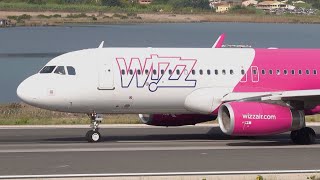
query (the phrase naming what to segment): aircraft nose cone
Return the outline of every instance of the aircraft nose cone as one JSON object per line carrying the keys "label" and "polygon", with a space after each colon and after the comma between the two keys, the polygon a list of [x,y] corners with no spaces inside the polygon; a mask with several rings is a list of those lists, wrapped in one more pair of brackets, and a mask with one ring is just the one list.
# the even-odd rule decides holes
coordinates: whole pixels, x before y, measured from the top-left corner
{"label": "aircraft nose cone", "polygon": [[37,95],[35,90],[31,87],[33,87],[28,78],[21,83],[20,84],[17,89],[17,96],[24,102],[32,105],[35,100],[37,99]]}

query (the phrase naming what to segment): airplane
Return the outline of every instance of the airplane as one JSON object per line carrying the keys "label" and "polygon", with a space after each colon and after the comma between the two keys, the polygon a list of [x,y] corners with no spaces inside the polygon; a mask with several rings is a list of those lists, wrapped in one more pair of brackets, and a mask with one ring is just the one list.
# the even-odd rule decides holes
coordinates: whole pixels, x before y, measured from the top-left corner
{"label": "airplane", "polygon": [[86,133],[86,139],[90,142],[98,142],[102,139],[99,130],[99,125],[101,121],[101,114],[122,114],[126,113],[137,114],[144,124],[156,126],[176,126],[191,125],[212,120],[217,118],[222,132],[231,136],[260,136],[277,134],[291,131],[290,138],[294,144],[315,144],[316,134],[312,128],[306,127],[305,116],[320,113],[320,49],[285,49],[221,48],[224,38],[222,34],[212,48],[103,48],[103,41],[98,48],[85,49],[67,53],[54,58],[47,63],[39,72],[29,77],[20,84],[17,89],[17,95],[22,101],[33,106],[49,110],[73,113],[83,113],[88,114],[91,120],[91,130]]}

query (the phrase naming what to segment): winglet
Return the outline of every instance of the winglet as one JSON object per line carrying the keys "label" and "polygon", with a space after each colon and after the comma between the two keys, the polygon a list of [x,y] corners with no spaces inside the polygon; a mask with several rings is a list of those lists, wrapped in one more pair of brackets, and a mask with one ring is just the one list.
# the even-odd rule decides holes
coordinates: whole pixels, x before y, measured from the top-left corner
{"label": "winglet", "polygon": [[104,41],[102,41],[98,48],[103,48],[104,44]]}
{"label": "winglet", "polygon": [[213,48],[221,48],[223,44],[225,38],[225,34],[221,34],[216,41],[212,47]]}

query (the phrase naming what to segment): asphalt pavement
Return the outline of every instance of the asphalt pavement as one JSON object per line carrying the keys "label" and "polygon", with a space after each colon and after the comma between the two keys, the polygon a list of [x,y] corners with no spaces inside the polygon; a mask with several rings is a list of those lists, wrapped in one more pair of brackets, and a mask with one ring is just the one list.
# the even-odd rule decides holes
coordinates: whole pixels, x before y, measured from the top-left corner
{"label": "asphalt pavement", "polygon": [[[40,175],[46,176],[57,175],[84,174],[88,175],[93,174],[97,175],[104,174],[110,176],[114,175],[147,173],[156,174],[175,173],[179,174],[198,173],[220,173],[250,171],[286,171],[290,172],[301,171],[318,171],[320,167],[320,147],[319,134],[315,145],[295,145],[291,143],[288,133],[278,135],[259,137],[231,137],[223,134],[218,127],[207,126],[194,126],[171,128],[158,128],[139,126],[104,126],[100,131],[103,137],[101,143],[87,143],[84,136],[88,128],[72,126],[62,127],[44,127],[0,128],[0,177]],[[318,135],[320,132],[320,127],[313,127]]]}

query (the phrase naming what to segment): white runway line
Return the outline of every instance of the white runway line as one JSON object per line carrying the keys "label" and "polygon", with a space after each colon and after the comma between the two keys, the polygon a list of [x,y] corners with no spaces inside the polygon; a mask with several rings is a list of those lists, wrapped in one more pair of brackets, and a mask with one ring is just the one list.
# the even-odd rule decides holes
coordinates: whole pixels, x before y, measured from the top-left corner
{"label": "white runway line", "polygon": [[91,148],[59,148],[45,149],[41,148],[35,149],[12,149],[0,150],[0,153],[44,153],[71,152],[120,152],[141,151],[178,151],[199,150],[239,150],[260,149],[307,149],[305,148],[312,149],[320,149],[320,145],[306,145],[308,146],[300,145],[291,145],[289,146],[258,146],[254,147],[240,146],[236,147],[232,146],[233,147],[217,146],[219,147],[206,146],[198,147],[200,146],[195,146],[173,147],[171,146],[165,147],[113,147],[99,148],[95,147]]}
{"label": "white runway line", "polygon": [[314,170],[277,170],[245,171],[219,171],[197,172],[170,172],[148,173],[111,173],[89,174],[64,174],[32,175],[2,175],[1,174],[0,179],[8,179],[29,178],[66,178],[87,177],[120,177],[141,176],[172,176],[193,175],[240,175],[261,174],[288,174],[309,173],[320,173],[320,169],[316,169]]}

